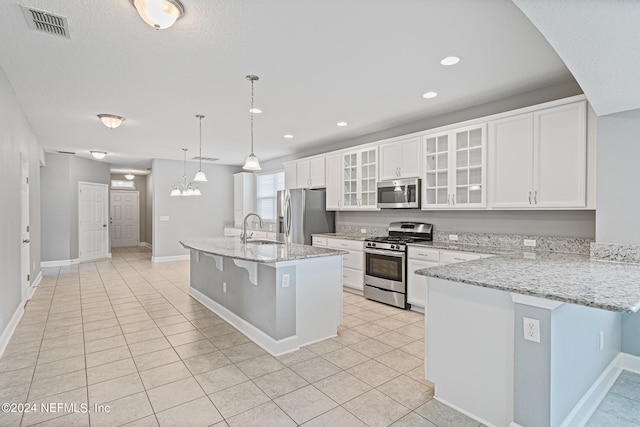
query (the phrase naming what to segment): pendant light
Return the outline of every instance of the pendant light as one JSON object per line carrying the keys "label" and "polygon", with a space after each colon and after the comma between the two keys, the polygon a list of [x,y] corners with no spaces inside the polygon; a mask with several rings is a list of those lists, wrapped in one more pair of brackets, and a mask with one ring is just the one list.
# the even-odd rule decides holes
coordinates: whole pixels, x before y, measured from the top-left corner
{"label": "pendant light", "polygon": [[243,169],[248,170],[261,170],[259,162],[253,151],[254,150],[253,131],[253,120],[254,112],[258,111],[254,107],[254,82],[260,78],[254,75],[249,75],[245,78],[251,81],[251,108],[250,112],[251,122],[251,153],[247,158],[244,164]]}
{"label": "pendant light", "polygon": [[182,177],[182,182],[179,181],[175,183],[171,191],[170,196],[187,196],[202,195],[198,187],[192,182],[187,182],[186,167],[186,153],[189,149],[183,148],[184,156],[184,173]]}
{"label": "pendant light", "polygon": [[199,114],[195,116],[198,118],[200,122],[200,153],[199,157],[200,165],[199,170],[196,174],[193,180],[195,182],[207,182],[207,178],[205,173],[202,170],[202,119],[206,116]]}

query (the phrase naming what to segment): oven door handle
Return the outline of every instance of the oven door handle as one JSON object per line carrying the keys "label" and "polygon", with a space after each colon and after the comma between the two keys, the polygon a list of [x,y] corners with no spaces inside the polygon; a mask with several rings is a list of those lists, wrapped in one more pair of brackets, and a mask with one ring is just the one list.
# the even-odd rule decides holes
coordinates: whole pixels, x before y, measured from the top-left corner
{"label": "oven door handle", "polygon": [[397,252],[382,250],[372,249],[368,249],[368,248],[363,251],[366,253],[376,254],[386,256],[402,258],[406,256],[404,252]]}

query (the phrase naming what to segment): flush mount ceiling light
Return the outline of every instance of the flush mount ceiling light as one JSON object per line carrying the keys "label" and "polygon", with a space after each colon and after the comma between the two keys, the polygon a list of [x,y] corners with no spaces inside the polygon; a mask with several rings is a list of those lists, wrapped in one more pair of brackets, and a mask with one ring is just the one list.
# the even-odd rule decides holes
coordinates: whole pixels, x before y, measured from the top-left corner
{"label": "flush mount ceiling light", "polygon": [[338,126],[341,127],[347,126],[349,124],[346,122],[342,121],[335,124]]}
{"label": "flush mount ceiling light", "polygon": [[422,95],[424,97],[422,98],[429,99],[434,98],[438,95],[437,92],[432,91],[428,91]]}
{"label": "flush mount ceiling light", "polygon": [[254,103],[254,82],[260,78],[254,75],[247,75],[245,78],[251,82],[251,107],[250,111],[251,123],[251,153],[247,158],[243,166],[243,170],[261,170],[261,168],[258,160],[254,153],[254,147],[253,116],[255,112]]}
{"label": "flush mount ceiling light", "polygon": [[206,116],[199,114],[195,117],[199,119],[200,125],[199,124],[200,133],[199,131],[200,137],[199,139],[200,143],[200,151],[199,160],[200,158],[199,170],[196,174],[193,180],[195,182],[207,182],[207,178],[205,173],[202,170],[202,119]]}
{"label": "flush mount ceiling light", "polygon": [[91,155],[96,159],[100,160],[106,157],[107,153],[103,151],[90,151]]}
{"label": "flush mount ceiling light", "polygon": [[103,124],[105,126],[111,129],[114,129],[119,127],[125,119],[125,118],[120,116],[109,114],[98,114],[97,116]]}
{"label": "flush mount ceiling light", "polygon": [[449,56],[444,58],[439,62],[443,65],[446,66],[454,65],[460,62],[461,58],[456,56]]}
{"label": "flush mount ceiling light", "polygon": [[128,180],[133,180],[135,177],[136,176],[132,174],[130,170],[128,173],[123,176]]}
{"label": "flush mount ceiling light", "polygon": [[294,136],[290,134],[286,134],[282,136],[287,139],[292,139]]}
{"label": "flush mount ceiling light", "polygon": [[170,196],[198,196],[202,194],[196,184],[187,181],[186,170],[186,153],[189,149],[183,148],[184,156],[184,171],[181,182],[179,181],[175,183],[171,191]]}
{"label": "flush mount ceiling light", "polygon": [[131,4],[133,5],[144,22],[156,29],[165,29],[170,27],[179,19],[184,16],[185,10],[183,4],[178,0],[130,0]]}

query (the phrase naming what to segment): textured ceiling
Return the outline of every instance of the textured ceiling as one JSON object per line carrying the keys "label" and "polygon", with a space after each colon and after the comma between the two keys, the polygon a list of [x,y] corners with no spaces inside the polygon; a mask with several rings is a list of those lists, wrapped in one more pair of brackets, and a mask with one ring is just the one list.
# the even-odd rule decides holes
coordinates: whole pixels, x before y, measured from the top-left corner
{"label": "textured ceiling", "polygon": [[640,68],[640,0],[513,0],[531,20],[560,55],[584,91],[597,114],[603,115],[640,108],[640,86],[638,79]]}
{"label": "textured ceiling", "polygon": [[[249,150],[249,127],[250,83],[244,79],[248,73],[261,76],[255,87],[256,106],[265,112],[255,116],[255,153],[262,161],[286,155],[323,143],[343,139],[532,90],[573,80],[564,63],[522,12],[509,0],[287,0],[265,1],[233,0],[182,0],[187,13],[173,28],[157,31],[143,23],[128,0],[4,0],[0,2],[0,62],[26,114],[46,151],[65,150],[88,156],[88,150],[106,150],[113,167],[144,169],[153,158],[182,160],[181,147],[190,148],[189,158],[198,154],[198,122],[194,114],[203,113],[203,156],[218,158],[221,164],[241,165]],[[28,30],[20,3],[68,17],[71,39]],[[103,127],[95,116],[100,112],[126,116],[126,122],[116,131]],[[445,67],[438,62],[447,55],[457,55],[463,58],[457,66]],[[422,93],[434,89],[440,96],[430,100],[422,99]],[[340,129],[334,123],[345,120],[348,126]],[[282,138],[287,132],[295,136],[291,140]]]}

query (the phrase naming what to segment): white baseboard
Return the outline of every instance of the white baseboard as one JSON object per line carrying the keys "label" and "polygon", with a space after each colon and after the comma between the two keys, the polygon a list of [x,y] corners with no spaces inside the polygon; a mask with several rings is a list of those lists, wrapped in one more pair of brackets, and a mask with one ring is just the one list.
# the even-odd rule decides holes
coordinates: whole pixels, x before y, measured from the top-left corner
{"label": "white baseboard", "polygon": [[605,369],[574,407],[560,426],[563,427],[584,426],[591,417],[612,386],[623,369],[620,362],[623,358],[623,353],[619,353]]}
{"label": "white baseboard", "polygon": [[40,268],[53,267],[57,267],[75,265],[80,263],[79,257],[74,259],[65,260],[47,261],[41,261],[40,266],[42,267]]}
{"label": "white baseboard", "polygon": [[[455,410],[467,416],[472,419],[477,421],[488,427],[496,427],[496,426],[470,412],[450,403],[447,401],[438,397],[439,396],[434,396],[434,399]],[[516,425],[518,424],[513,424]]]}
{"label": "white baseboard", "polygon": [[139,241],[138,246],[144,247],[148,247],[146,248],[152,249],[152,245],[146,242],[140,242]]}
{"label": "white baseboard", "polygon": [[112,254],[110,251],[107,255],[107,258],[110,259],[112,258]]}
{"label": "white baseboard", "polygon": [[36,277],[30,285],[28,292],[27,299],[30,300],[33,296],[43,277],[41,271],[39,271]]}
{"label": "white baseboard", "polygon": [[186,254],[184,255],[171,256],[157,257],[151,257],[151,262],[154,263],[166,262],[177,261],[189,260],[190,258],[190,254]]}
{"label": "white baseboard", "polygon": [[233,326],[239,331],[249,338],[255,343],[273,356],[279,356],[298,349],[299,348],[297,335],[285,338],[280,340],[276,340],[235,314],[194,288],[190,287],[189,293],[192,297]]}
{"label": "white baseboard", "polygon": [[626,353],[620,353],[619,355],[620,369],[626,370],[640,374],[640,356],[637,356]]}
{"label": "white baseboard", "polygon": [[13,335],[24,313],[24,306],[21,302],[18,307],[14,313],[11,319],[6,326],[4,330],[0,335],[0,358],[1,358]]}

